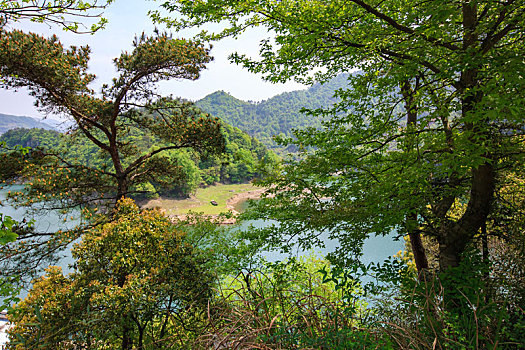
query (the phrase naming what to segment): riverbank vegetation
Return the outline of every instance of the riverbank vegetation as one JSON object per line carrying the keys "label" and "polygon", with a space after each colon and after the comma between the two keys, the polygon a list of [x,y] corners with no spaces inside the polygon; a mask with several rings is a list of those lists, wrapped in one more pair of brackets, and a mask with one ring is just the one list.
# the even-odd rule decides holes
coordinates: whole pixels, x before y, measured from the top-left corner
{"label": "riverbank vegetation", "polygon": [[[256,139],[247,135],[239,129],[226,124],[221,124],[221,134],[225,141],[224,153],[217,155],[202,155],[192,150],[173,150],[166,153],[164,159],[173,169],[168,179],[153,175],[143,183],[133,186],[128,195],[140,199],[154,198],[161,196],[179,198],[184,198],[194,193],[200,187],[205,187],[216,183],[233,184],[247,183],[263,174],[265,168],[278,161],[278,158]],[[35,157],[39,154],[56,153],[71,163],[82,164],[94,170],[101,171],[110,167],[104,155],[90,140],[78,135],[74,137],[70,135],[51,130],[14,128],[8,131],[0,136],[0,142],[4,142],[8,150],[17,147],[30,147]],[[4,181],[12,178],[16,181],[20,180],[28,170],[24,168],[24,160],[31,159],[31,154],[24,159],[9,156],[7,151],[1,155],[4,162],[10,165],[0,167]],[[125,135],[124,142],[131,144],[139,151],[145,152],[161,145],[162,141],[143,131],[136,129]],[[64,189],[57,188],[54,192],[59,192]]]}
{"label": "riverbank vegetation", "polygon": [[[62,157],[48,164],[45,153],[10,154],[10,161],[27,161],[32,170],[25,195],[36,196],[38,188],[56,189],[56,182],[69,189],[59,193],[60,204],[90,201],[83,214],[86,225],[76,230],[35,237],[31,246],[20,238],[2,251],[4,261],[28,267],[76,240],[74,272],[66,277],[55,267],[36,280],[27,298],[10,311],[14,324],[9,348],[176,349],[520,349],[525,343],[525,199],[524,145],[525,69],[522,54],[525,50],[525,4],[521,1],[314,1],[306,0],[233,2],[225,0],[201,1],[163,1],[163,12],[151,12],[152,19],[180,30],[222,21],[221,32],[202,31],[193,41],[171,39],[167,34],[138,37],[133,50],[114,60],[120,76],[96,98],[88,88],[87,48],[64,49],[56,40],[16,31],[1,31],[0,65],[6,88],[29,87],[45,110],[66,110],[76,122],[70,134],[84,137],[101,149],[101,166],[86,173],[86,164],[72,166]],[[277,141],[300,152],[268,168],[258,183],[269,190],[242,218],[265,221],[265,225],[240,229],[223,228],[195,214],[173,223],[156,210],[140,209],[127,197],[139,186],[160,178],[171,181],[174,175],[157,156],[183,147],[217,158],[226,151],[226,138],[218,120],[185,101],[152,96],[150,85],[168,77],[196,78],[209,59],[207,42],[241,34],[250,27],[264,27],[276,36],[273,40],[262,40],[258,60],[234,52],[231,59],[270,81],[325,82],[344,72],[348,84],[337,91],[332,104],[304,112],[322,124],[299,130]],[[375,235],[406,237],[406,250],[382,262],[362,263],[363,241]],[[124,138],[146,129],[163,142],[141,149]],[[324,257],[297,258],[293,253],[325,247],[326,239],[338,242],[336,249]],[[30,49],[19,52],[20,42],[38,44],[44,56],[41,62]],[[261,258],[266,250],[289,255],[288,260],[268,262]],[[56,203],[53,190],[40,201],[44,205]],[[67,170],[79,170],[83,182],[77,182]],[[143,97],[145,110],[134,106]],[[29,248],[44,248],[35,256]],[[38,182],[39,174],[52,174]]]}

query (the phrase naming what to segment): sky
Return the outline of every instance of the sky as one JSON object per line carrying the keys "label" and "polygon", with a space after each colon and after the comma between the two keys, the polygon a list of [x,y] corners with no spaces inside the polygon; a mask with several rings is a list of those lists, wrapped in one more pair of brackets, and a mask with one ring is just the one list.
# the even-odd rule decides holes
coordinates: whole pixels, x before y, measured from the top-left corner
{"label": "sky", "polygon": [[[172,80],[168,82],[162,82],[159,86],[159,90],[162,94],[175,96],[195,101],[204,97],[209,94],[219,90],[225,91],[237,98],[247,101],[257,101],[264,100],[286,91],[302,89],[306,87],[292,81],[286,84],[274,84],[263,81],[260,76],[250,73],[246,69],[229,62],[228,55],[235,51],[247,54],[252,57],[258,57],[258,44],[261,39],[271,36],[261,29],[248,31],[238,39],[228,39],[214,43],[211,53],[214,59],[201,74],[201,78],[195,81]],[[134,37],[144,32],[148,34],[153,33],[155,26],[147,15],[148,10],[158,9],[160,2],[140,0],[117,0],[105,11],[104,16],[109,21],[106,28],[92,35],[88,34],[76,34],[65,32],[61,28],[29,22],[10,23],[9,27],[35,32],[48,36],[56,34],[65,46],[76,45],[89,45],[91,49],[90,72],[96,74],[97,78],[93,86],[97,92],[103,83],[109,83],[116,74],[111,60],[120,55],[121,51],[131,50]],[[34,107],[34,100],[23,88],[15,92],[0,89],[0,113],[41,118],[45,116]],[[174,37],[182,37],[189,38],[198,32],[194,28],[180,33],[171,32]],[[159,30],[166,29],[158,25]],[[54,119],[58,116],[49,116]]]}

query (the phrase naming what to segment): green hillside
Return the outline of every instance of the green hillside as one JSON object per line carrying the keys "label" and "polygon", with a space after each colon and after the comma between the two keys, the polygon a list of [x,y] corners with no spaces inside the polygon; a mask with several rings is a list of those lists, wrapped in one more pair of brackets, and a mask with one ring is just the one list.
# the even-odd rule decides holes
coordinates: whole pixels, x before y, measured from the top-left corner
{"label": "green hillside", "polygon": [[[152,194],[168,195],[178,197],[184,197],[195,191],[198,186],[220,183],[245,183],[259,176],[263,165],[277,160],[277,156],[256,139],[236,127],[223,123],[222,132],[226,140],[226,151],[224,155],[204,157],[191,149],[172,150],[166,153],[167,161],[181,168],[177,178],[165,179],[161,181],[148,183],[144,187],[134,189],[140,191],[146,191]],[[7,147],[12,148],[18,145],[35,149],[49,150],[60,154],[72,164],[82,164],[98,169],[106,169],[112,166],[106,154],[79,133],[63,134],[53,130],[14,128],[0,136],[0,142],[5,142]],[[158,146],[160,141],[138,129],[131,129],[127,136],[126,142],[144,151]]]}
{"label": "green hillside", "polygon": [[290,137],[292,129],[298,129],[310,126],[317,127],[321,125],[321,120],[301,113],[302,108],[313,109],[327,107],[334,102],[333,91],[347,86],[347,75],[341,75],[324,84],[315,84],[307,89],[283,93],[266,100],[256,103],[239,100],[223,91],[215,92],[196,102],[197,106],[209,113],[219,117],[226,122],[242,130],[255,137],[270,148],[278,148],[271,136],[282,134]]}
{"label": "green hillside", "polygon": [[[283,93],[261,102],[248,102],[240,100],[223,91],[217,91],[194,103],[199,107],[210,114],[221,118],[224,122],[244,131],[258,140],[268,147],[277,151],[281,151],[271,137],[281,134],[290,136],[292,130],[311,126],[316,127],[320,126],[321,120],[301,113],[302,108],[313,109],[326,107],[334,102],[333,94],[335,90],[345,87],[347,83],[347,75],[341,75],[324,84],[316,84],[306,89]],[[23,128],[27,129],[38,128],[49,130],[55,129],[50,125],[39,121],[34,118],[0,114],[0,135],[13,128]]]}
{"label": "green hillside", "polygon": [[4,114],[0,114],[0,134],[4,133],[11,129],[18,128],[27,128],[25,129],[37,128],[49,130],[55,129],[50,125],[33,118],[25,116],[17,116]]}

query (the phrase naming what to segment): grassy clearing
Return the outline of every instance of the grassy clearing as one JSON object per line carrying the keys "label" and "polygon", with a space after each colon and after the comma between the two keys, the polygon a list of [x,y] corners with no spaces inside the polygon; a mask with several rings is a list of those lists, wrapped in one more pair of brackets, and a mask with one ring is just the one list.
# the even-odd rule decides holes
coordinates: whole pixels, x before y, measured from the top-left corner
{"label": "grassy clearing", "polygon": [[[188,213],[190,211],[212,215],[227,212],[226,203],[229,198],[236,194],[245,192],[256,189],[252,184],[230,184],[232,185],[218,184],[220,185],[210,186],[206,188],[199,188],[194,196],[190,198],[181,200],[164,198],[161,197],[156,199],[150,200],[142,207],[146,208],[159,207],[165,210],[168,215],[180,215]],[[210,203],[213,200],[219,204],[215,207]]]}

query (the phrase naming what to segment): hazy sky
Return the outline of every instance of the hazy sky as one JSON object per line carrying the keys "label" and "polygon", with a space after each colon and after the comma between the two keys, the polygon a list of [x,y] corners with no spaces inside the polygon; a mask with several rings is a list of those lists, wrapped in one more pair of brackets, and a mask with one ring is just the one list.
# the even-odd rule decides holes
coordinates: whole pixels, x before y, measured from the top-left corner
{"label": "hazy sky", "polygon": [[[246,70],[228,61],[228,55],[234,51],[245,53],[253,57],[258,54],[258,43],[260,39],[270,35],[260,30],[252,30],[237,40],[229,39],[214,44],[211,53],[215,60],[207,66],[207,70],[203,71],[200,80],[193,81],[174,80],[160,84],[160,91],[167,95],[171,94],[192,100],[197,100],[217,90],[223,90],[240,99],[257,101],[266,99],[283,92],[305,88],[301,85],[291,82],[287,84],[273,84],[262,81],[259,76],[250,73]],[[68,33],[59,28],[27,22],[13,23],[9,27],[36,32],[46,35],[56,34],[65,46],[74,45],[89,45],[91,49],[90,71],[98,76],[94,86],[96,90],[103,83],[108,83],[115,75],[112,63],[112,59],[118,56],[122,51],[131,49],[134,36],[143,32],[152,33],[154,26],[147,15],[148,9],[158,9],[159,2],[140,0],[116,0],[106,11],[104,15],[109,21],[107,27],[93,35],[85,34],[81,35]],[[33,106],[34,99],[23,90],[13,92],[0,89],[0,113],[38,117],[44,116]],[[190,37],[197,32],[193,30],[177,33],[173,33],[174,37]]]}

